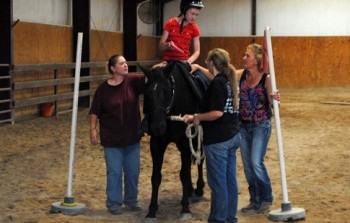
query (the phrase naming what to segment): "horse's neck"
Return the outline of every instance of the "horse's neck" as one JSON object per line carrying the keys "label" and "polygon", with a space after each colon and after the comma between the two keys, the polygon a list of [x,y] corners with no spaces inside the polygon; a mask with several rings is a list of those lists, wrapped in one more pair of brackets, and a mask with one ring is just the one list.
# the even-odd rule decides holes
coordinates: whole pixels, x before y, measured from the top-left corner
{"label": "horse's neck", "polygon": [[175,115],[177,115],[182,114],[182,115],[191,113],[198,112],[199,105],[197,104],[199,103],[196,99],[189,85],[183,76],[181,76],[185,74],[178,73],[172,75],[177,75],[178,76],[174,76],[175,82],[175,95],[173,107],[172,106],[171,112]]}

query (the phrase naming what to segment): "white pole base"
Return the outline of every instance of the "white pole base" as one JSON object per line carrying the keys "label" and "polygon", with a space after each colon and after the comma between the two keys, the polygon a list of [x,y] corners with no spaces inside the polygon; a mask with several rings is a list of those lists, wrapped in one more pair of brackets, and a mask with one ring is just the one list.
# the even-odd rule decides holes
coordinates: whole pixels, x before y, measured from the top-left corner
{"label": "white pole base", "polygon": [[292,221],[305,218],[305,209],[301,208],[293,208],[287,211],[282,211],[282,209],[274,210],[269,212],[269,219],[275,221]]}
{"label": "white pole base", "polygon": [[71,207],[69,206],[62,205],[62,202],[56,202],[51,205],[51,212],[54,213],[61,213],[67,215],[78,215],[83,213],[84,211],[85,213],[85,204],[79,203],[75,203],[75,205]]}

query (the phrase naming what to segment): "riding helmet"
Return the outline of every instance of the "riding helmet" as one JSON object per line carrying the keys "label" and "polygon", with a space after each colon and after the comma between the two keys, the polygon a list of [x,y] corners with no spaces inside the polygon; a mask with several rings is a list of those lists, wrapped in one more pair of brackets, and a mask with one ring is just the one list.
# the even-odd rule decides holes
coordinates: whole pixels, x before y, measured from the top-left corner
{"label": "riding helmet", "polygon": [[180,7],[181,14],[185,14],[185,12],[190,8],[194,8],[192,7],[199,9],[203,8],[204,6],[201,0],[181,0]]}

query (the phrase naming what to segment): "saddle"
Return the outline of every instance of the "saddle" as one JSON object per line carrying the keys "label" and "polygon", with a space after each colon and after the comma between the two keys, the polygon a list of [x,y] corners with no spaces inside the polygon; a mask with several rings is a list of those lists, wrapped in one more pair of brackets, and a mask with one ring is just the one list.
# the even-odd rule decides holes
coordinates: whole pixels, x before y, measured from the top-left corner
{"label": "saddle", "polygon": [[[209,85],[210,81],[206,76],[198,71],[194,72],[195,73],[190,74],[191,68],[190,64],[185,61],[172,61],[167,63],[167,66],[163,69],[165,69],[165,73],[169,73],[169,74],[174,70],[175,66],[179,69],[179,73],[182,75],[189,85],[191,90],[195,96],[198,101],[201,102],[204,96],[204,94]],[[141,123],[141,129],[142,133],[149,133],[149,129],[148,116],[147,112],[144,111],[145,115]]]}
{"label": "saddle", "polygon": [[186,80],[195,96],[196,96],[197,100],[201,101],[207,88],[208,88],[210,81],[205,75],[198,71],[194,72],[195,73],[190,74],[191,68],[190,64],[184,61],[179,60],[181,61],[172,61],[168,63],[169,67],[173,68],[173,66],[178,66],[179,69],[185,80]]}

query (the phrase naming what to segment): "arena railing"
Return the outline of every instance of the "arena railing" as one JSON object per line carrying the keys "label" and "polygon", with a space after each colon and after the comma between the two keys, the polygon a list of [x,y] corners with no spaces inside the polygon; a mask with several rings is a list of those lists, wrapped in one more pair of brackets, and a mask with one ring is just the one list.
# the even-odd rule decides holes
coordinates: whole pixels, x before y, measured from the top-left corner
{"label": "arena railing", "polygon": [[[43,96],[31,97],[23,99],[12,99],[12,122],[14,125],[15,117],[14,111],[19,108],[35,105],[39,105],[43,103],[54,103],[54,114],[56,115],[70,111],[72,110],[57,111],[57,102],[63,100],[72,99],[74,93],[72,87],[72,92],[58,93],[58,86],[61,85],[74,84],[74,75],[71,77],[58,78],[59,70],[75,70],[75,63],[58,63],[54,64],[19,64],[13,65],[10,71],[10,76],[19,72],[23,72],[48,71],[53,71],[53,79],[25,81],[13,81],[12,88],[12,95],[15,95],[16,90],[30,89],[54,86],[53,94]],[[106,80],[110,76],[105,71],[100,74],[96,74],[87,76],[80,76],[80,83]],[[106,68],[106,62],[81,62],[81,69]],[[128,61],[129,67],[134,67],[138,64],[145,66],[150,66],[160,61],[156,61]],[[92,96],[95,92],[96,88],[91,88],[87,90],[79,90],[79,97],[88,96]]]}

